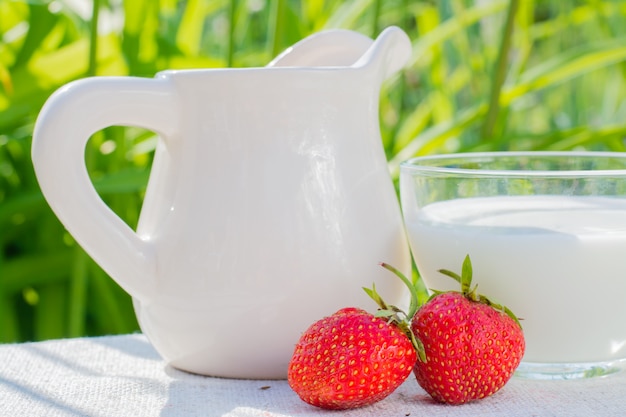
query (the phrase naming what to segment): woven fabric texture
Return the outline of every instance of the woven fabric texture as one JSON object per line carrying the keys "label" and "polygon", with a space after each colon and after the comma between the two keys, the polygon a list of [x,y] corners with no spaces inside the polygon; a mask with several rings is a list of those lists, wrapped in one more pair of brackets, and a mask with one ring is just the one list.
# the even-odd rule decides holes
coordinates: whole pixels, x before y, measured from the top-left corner
{"label": "woven fabric texture", "polygon": [[220,379],[189,374],[172,368],[163,361],[142,334],[133,335],[57,340],[33,343],[0,345],[0,416],[217,416],[221,417],[352,416],[364,417],[473,416],[571,416],[626,416],[626,371],[608,377],[565,381],[533,381],[514,378],[499,392],[487,399],[460,406],[448,406],[434,403],[417,384],[412,376],[388,398],[369,407],[336,413],[314,408],[301,401],[285,381],[257,381]]}

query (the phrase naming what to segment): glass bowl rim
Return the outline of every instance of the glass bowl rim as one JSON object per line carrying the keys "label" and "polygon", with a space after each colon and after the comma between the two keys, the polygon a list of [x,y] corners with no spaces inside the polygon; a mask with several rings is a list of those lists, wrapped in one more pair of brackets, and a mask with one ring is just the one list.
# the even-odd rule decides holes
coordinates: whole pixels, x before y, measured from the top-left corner
{"label": "glass bowl rim", "polygon": [[[493,151],[489,152],[470,152],[439,154],[414,157],[399,164],[401,173],[414,174],[420,172],[434,174],[458,175],[496,177],[607,177],[626,177],[626,152],[608,151]],[[469,161],[480,158],[490,158],[517,157],[557,157],[562,158],[567,157],[590,158],[616,158],[625,160],[624,169],[581,170],[549,170],[527,169],[479,169],[429,165],[420,162],[443,161],[456,159]]]}

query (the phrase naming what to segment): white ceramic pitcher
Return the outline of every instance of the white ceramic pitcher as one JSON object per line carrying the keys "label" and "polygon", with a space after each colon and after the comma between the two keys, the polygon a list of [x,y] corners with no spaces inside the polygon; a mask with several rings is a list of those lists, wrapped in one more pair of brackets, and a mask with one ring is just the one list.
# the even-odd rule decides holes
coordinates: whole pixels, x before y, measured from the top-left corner
{"label": "white ceramic pitcher", "polygon": [[[66,228],[97,263],[133,297],[140,327],[161,355],[174,367],[195,373],[236,378],[283,378],[297,338],[312,322],[345,306],[360,306],[372,312],[376,307],[360,288],[375,283],[380,293],[393,303],[405,298],[401,282],[378,265],[382,260],[410,273],[410,257],[396,196],[389,174],[379,132],[378,105],[381,82],[403,66],[411,54],[410,41],[402,30],[394,27],[386,29],[375,41],[351,31],[326,31],[301,41],[264,68],[164,71],[151,80],[131,77],[96,77],[72,82],[52,95],[41,111],[34,131],[32,155],[38,181],[48,202]],[[133,230],[105,205],[90,182],[84,160],[85,143],[94,132],[111,125],[133,125],[153,130],[160,136],[137,230]]]}

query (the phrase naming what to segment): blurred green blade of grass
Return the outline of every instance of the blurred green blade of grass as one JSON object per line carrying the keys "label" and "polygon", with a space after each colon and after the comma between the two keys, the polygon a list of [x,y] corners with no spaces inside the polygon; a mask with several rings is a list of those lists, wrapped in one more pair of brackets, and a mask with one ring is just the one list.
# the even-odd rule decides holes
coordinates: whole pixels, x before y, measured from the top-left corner
{"label": "blurred green blade of grass", "polygon": [[[551,150],[564,151],[574,149],[579,149],[592,147],[599,144],[604,145],[610,150],[619,152],[623,152],[625,149],[623,138],[626,134],[626,125],[614,125],[595,128],[588,126],[577,126],[569,129],[565,129],[532,135],[527,134],[520,136],[512,135],[506,139],[512,144],[511,148],[515,150]],[[481,144],[468,150],[475,151],[486,151],[493,150],[486,144]]]}
{"label": "blurred green blade of grass", "polygon": [[66,311],[68,304],[67,286],[62,282],[57,282],[53,283],[48,283],[41,285],[38,291],[39,295],[39,302],[35,305],[34,328],[34,336],[36,340],[41,340],[63,338],[67,336],[67,318]]}
{"label": "blurred green blade of grass", "polygon": [[[4,228],[9,227],[12,222],[13,217],[17,214],[27,217],[31,217],[33,213],[40,210],[45,204],[41,192],[37,191],[28,191],[6,198],[0,205],[0,228],[4,229]],[[0,239],[0,241],[4,241],[4,239]]]}
{"label": "blurred green blade of grass", "polygon": [[[106,196],[107,194],[128,193],[136,193],[144,191],[149,177],[149,172],[145,170],[135,169],[127,169],[114,173],[109,173],[94,181],[94,186],[101,196]],[[0,226],[6,227],[10,223],[13,216],[17,213],[31,213],[41,209],[46,206],[43,196],[39,190],[16,195],[8,198],[0,204]]]}
{"label": "blurred green blade of grass", "polygon": [[[595,45],[586,45],[583,50],[568,51],[552,59],[538,68],[533,68],[521,76],[518,84],[510,85],[504,87],[500,100],[502,106],[508,106],[515,100],[524,96],[590,72],[626,60],[626,47],[622,46],[624,41],[616,40]],[[396,154],[390,162],[391,172],[395,175],[400,162],[418,154],[429,153],[455,134],[466,128],[486,113],[486,106],[480,106],[454,119],[447,119],[442,123],[419,133],[414,139],[404,145],[401,151]],[[410,119],[404,123],[412,123],[417,125],[402,127],[408,131],[419,131],[423,120],[419,119]]]}
{"label": "blurred green blade of grass", "polygon": [[181,51],[186,55],[197,56],[200,51],[205,19],[206,15],[221,9],[224,5],[225,1],[216,1],[208,2],[200,0],[188,0],[185,5],[179,28],[176,37],[176,44]]}
{"label": "blurred green blade of grass", "polygon": [[[567,131],[563,132],[554,132],[563,137],[556,140],[548,135],[543,141],[543,145],[539,148],[554,150],[568,150],[583,146],[587,146],[599,143],[610,143],[612,150],[623,152],[625,148],[623,138],[626,137],[626,124],[619,126],[607,126],[600,128],[586,128],[574,130],[571,133]],[[621,137],[622,141],[615,142],[611,139],[620,139]],[[614,145],[621,145],[618,147]]]}
{"label": "blurred green blade of grass", "polygon": [[553,36],[557,36],[561,33],[572,29],[573,27],[587,25],[588,23],[600,20],[605,24],[606,22],[606,17],[616,17],[621,19],[626,16],[626,2],[620,1],[596,1],[591,4],[583,4],[573,8],[550,19],[535,23],[530,29],[529,37],[534,40],[549,38]]}
{"label": "blurred green blade of grass", "polygon": [[469,125],[478,121],[487,111],[487,105],[483,104],[474,108],[463,111],[453,119],[442,122],[427,129],[418,135],[389,161],[389,168],[393,178],[397,178],[399,171],[399,165],[404,161],[414,156],[429,153],[426,149],[439,147],[449,139],[456,136]]}
{"label": "blurred green blade of grass", "polygon": [[59,16],[50,12],[47,4],[29,3],[29,29],[21,47],[15,58],[13,63],[13,67],[18,67],[27,63],[38,49],[50,32],[57,24],[59,20]]}
{"label": "blurred green blade of grass", "polygon": [[267,37],[268,41],[268,48],[271,56],[277,56],[282,50],[281,41],[284,35],[285,30],[286,8],[285,0],[269,0],[269,15],[270,23],[268,26],[268,33]]}
{"label": "blurred green blade of grass", "polygon": [[129,333],[138,330],[138,325],[134,313],[131,299],[123,290],[104,273],[101,268],[94,263],[90,261],[90,311],[99,333],[106,334],[117,333]]}
{"label": "blurred green blade of grass", "polygon": [[409,62],[408,67],[426,67],[430,65],[432,59],[428,54],[433,48],[440,47],[443,43],[486,17],[502,12],[508,4],[508,0],[494,0],[489,2],[481,3],[471,8],[466,9],[461,13],[440,23],[436,28],[424,34],[414,42],[412,58]]}
{"label": "blurred green blade of grass", "polygon": [[66,274],[70,267],[73,259],[73,255],[71,250],[66,249],[61,251],[51,252],[21,257],[4,262],[0,275],[2,278],[4,295],[14,295],[19,292],[25,287],[36,287],[43,284],[50,284],[62,282],[66,279]]}
{"label": "blurred green blade of grass", "polygon": [[625,44],[626,38],[622,38],[611,42],[585,46],[583,50],[568,51],[528,71],[521,76],[518,84],[507,89],[503,101],[508,102],[530,91],[540,89],[557,83],[564,82],[585,73],[612,65],[626,60],[626,48]]}
{"label": "blurred green blade of grass", "polygon": [[[135,0],[131,1],[123,1],[124,19],[124,31],[126,36],[140,37],[139,36],[145,24],[145,21],[151,1],[149,0]],[[192,0],[187,3],[194,3],[194,1]]]}
{"label": "blurred green blade of grass", "polygon": [[69,287],[69,300],[67,308],[67,336],[72,337],[78,337],[85,334],[86,325],[85,321],[87,306],[88,268],[88,263],[89,257],[80,246],[75,246],[72,263]]}
{"label": "blurred green blade of grass", "polygon": [[17,309],[12,299],[8,297],[3,296],[0,300],[0,343],[5,343],[16,342],[24,340],[20,331],[20,318],[17,313]]}
{"label": "blurred green blade of grass", "polygon": [[303,17],[302,22],[308,31],[312,32],[320,30],[324,27],[330,15],[331,5],[329,1],[321,0],[302,0],[301,5],[303,12]]}
{"label": "blurred green blade of grass", "polygon": [[507,71],[509,67],[509,55],[511,47],[511,41],[516,14],[519,6],[519,0],[511,0],[507,11],[506,20],[503,26],[501,38],[497,56],[493,70],[490,75],[491,81],[489,91],[489,102],[487,112],[481,127],[481,136],[486,140],[491,140],[494,135],[494,129],[499,125],[498,114],[500,111],[500,94],[507,75]]}
{"label": "blurred green blade of grass", "polygon": [[[0,126],[15,126],[30,115],[36,114],[53,90],[58,86],[69,82],[83,75],[88,69],[89,39],[80,39],[48,53],[38,55],[30,60],[28,65],[17,68],[12,74],[12,83],[20,88],[14,88],[14,93],[4,96],[0,90]],[[118,40],[113,36],[105,36],[100,38],[99,70],[103,74],[125,74],[125,63],[121,57]]]}
{"label": "blurred green blade of grass", "polygon": [[144,191],[149,177],[149,173],[146,169],[127,168],[115,173],[110,173],[99,179],[94,180],[94,185],[96,189],[101,195],[119,193],[131,193]]}
{"label": "blurred green blade of grass", "polygon": [[353,28],[358,24],[359,20],[367,11],[372,4],[372,0],[357,0],[353,1],[337,2],[339,5],[328,19],[325,26],[327,28]]}

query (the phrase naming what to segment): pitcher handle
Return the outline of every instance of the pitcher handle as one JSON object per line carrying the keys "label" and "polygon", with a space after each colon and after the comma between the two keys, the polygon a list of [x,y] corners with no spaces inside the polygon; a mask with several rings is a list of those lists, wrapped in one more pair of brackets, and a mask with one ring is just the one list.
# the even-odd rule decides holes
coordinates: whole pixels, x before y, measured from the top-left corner
{"label": "pitcher handle", "polygon": [[130,77],[93,77],[73,82],[59,89],[47,100],[38,117],[34,130],[32,146],[32,158],[37,180],[48,203],[59,219],[76,240],[95,261],[132,296],[141,300],[150,297],[154,289],[154,254],[149,241],[142,239],[104,203],[96,191],[88,175],[84,154],[87,142],[91,135],[107,126],[118,125],[137,126],[155,131],[165,139],[171,137],[177,128],[176,93],[167,79],[146,79]]}

